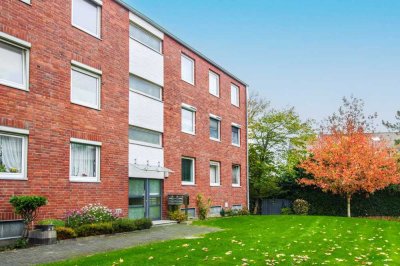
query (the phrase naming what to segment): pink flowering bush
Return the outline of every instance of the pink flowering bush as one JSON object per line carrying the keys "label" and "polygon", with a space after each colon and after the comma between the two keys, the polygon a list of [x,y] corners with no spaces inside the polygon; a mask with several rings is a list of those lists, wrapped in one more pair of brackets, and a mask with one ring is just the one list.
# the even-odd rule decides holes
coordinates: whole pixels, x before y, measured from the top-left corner
{"label": "pink flowering bush", "polygon": [[81,209],[68,212],[65,219],[66,225],[68,227],[76,228],[82,225],[87,224],[93,224],[97,223],[110,222],[116,220],[119,216],[112,210],[98,203],[99,204],[90,204],[86,206]]}

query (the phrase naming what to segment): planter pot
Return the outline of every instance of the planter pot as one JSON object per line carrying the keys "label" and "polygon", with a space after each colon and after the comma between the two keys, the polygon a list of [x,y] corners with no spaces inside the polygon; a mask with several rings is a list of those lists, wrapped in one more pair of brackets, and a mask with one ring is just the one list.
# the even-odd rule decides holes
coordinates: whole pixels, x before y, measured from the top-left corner
{"label": "planter pot", "polygon": [[54,225],[35,225],[35,229],[37,230],[44,231],[54,231]]}

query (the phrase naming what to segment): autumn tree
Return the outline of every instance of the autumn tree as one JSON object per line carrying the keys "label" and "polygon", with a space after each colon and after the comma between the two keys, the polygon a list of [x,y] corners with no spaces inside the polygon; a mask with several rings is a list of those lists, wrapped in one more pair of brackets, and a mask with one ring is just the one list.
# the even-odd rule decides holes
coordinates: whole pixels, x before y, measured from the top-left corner
{"label": "autumn tree", "polygon": [[388,147],[385,142],[374,142],[366,130],[372,128],[369,121],[372,117],[366,118],[363,113],[363,101],[352,97],[350,101],[344,98],[344,105],[340,108],[340,112],[328,118],[328,122],[325,128],[328,132],[321,135],[310,148],[310,156],[304,161],[300,165],[306,172],[312,175],[312,178],[301,178],[299,181],[300,184],[317,186],[327,193],[327,191],[344,196],[347,201],[347,213],[350,218],[351,214],[351,199],[354,194],[360,192],[373,193],[390,185],[400,183],[400,178],[395,157],[395,151]]}

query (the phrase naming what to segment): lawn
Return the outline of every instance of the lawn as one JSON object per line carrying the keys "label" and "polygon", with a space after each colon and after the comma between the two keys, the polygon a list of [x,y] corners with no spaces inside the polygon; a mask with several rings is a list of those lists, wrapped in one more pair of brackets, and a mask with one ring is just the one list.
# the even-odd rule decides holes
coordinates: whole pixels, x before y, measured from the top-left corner
{"label": "lawn", "polygon": [[158,243],[84,257],[53,264],[55,265],[187,265],[325,265],[396,265],[400,260],[400,222],[351,218],[308,216],[244,216],[214,219],[194,224],[211,226],[223,228],[224,231],[208,234],[201,238],[176,240]]}

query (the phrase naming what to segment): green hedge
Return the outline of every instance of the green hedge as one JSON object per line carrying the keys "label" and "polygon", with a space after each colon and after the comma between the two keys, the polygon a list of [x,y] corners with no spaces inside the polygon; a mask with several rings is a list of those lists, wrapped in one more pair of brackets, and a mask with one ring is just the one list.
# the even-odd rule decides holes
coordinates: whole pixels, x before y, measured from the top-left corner
{"label": "green hedge", "polygon": [[[351,206],[352,216],[400,216],[400,191],[395,188],[389,188],[384,190],[378,191],[371,195],[363,194],[357,194],[353,197]],[[325,193],[320,190],[309,187],[301,188],[303,187],[298,187],[292,190],[293,192],[288,195],[289,200],[294,200],[300,198],[309,202],[310,204],[309,215],[316,215],[346,216],[346,200],[342,197],[329,193]]]}

